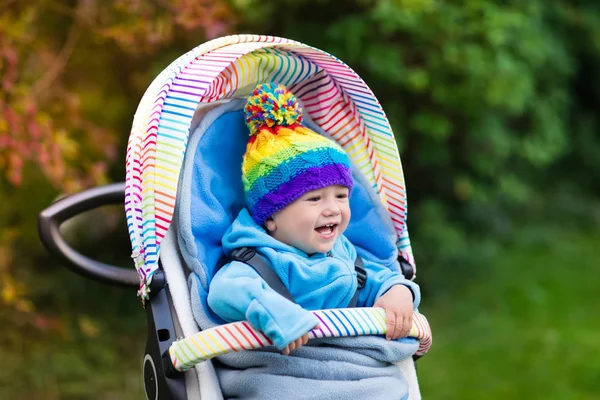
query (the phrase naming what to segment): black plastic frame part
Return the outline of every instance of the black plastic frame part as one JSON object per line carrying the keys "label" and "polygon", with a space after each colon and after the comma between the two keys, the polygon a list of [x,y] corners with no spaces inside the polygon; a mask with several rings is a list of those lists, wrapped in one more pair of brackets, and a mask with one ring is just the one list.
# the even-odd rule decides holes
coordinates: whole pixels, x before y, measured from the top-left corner
{"label": "black plastic frame part", "polygon": [[[168,351],[173,342],[177,339],[173,320],[172,301],[165,286],[157,286],[152,289],[150,300],[146,305],[147,326],[148,332],[145,354],[143,365],[143,380],[146,398],[150,400],[186,400],[187,397],[184,374],[173,369]],[[165,282],[164,273],[161,269],[155,273],[153,281]]]}
{"label": "black plastic frame part", "polygon": [[102,263],[84,256],[72,248],[62,237],[59,229],[62,223],[79,214],[105,205],[118,204],[123,204],[125,196],[125,183],[117,183],[89,189],[83,192],[60,199],[42,211],[38,217],[38,228],[40,239],[49,252],[60,259],[62,263],[75,272],[95,280],[105,283],[139,287],[139,278],[137,272],[133,269],[124,268]]}
{"label": "black plastic frame part", "polygon": [[[123,204],[125,197],[125,183],[116,183],[90,189],[58,200],[41,212],[38,217],[38,229],[40,238],[47,250],[73,271],[91,279],[106,283],[138,287],[140,278],[134,269],[128,269],[102,263],[89,258],[76,251],[65,241],[60,232],[61,224],[79,214],[106,205]],[[166,279],[163,272],[160,268],[156,273],[151,285],[152,291],[150,300],[146,304],[147,327],[148,332],[145,355],[142,366],[144,388],[148,399],[173,400],[187,400],[184,375],[174,370],[169,364],[164,362],[170,346],[176,340],[171,301],[166,289]]]}
{"label": "black plastic frame part", "polygon": [[415,270],[413,266],[406,260],[400,255],[399,254],[398,259],[403,276],[408,280],[413,280],[415,275]]}

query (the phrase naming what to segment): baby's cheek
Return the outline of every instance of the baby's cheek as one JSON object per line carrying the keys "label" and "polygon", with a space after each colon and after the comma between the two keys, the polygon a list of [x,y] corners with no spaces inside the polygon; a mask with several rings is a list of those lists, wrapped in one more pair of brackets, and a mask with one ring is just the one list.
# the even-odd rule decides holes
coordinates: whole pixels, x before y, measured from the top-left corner
{"label": "baby's cheek", "polygon": [[347,220],[341,224],[338,228],[338,237],[342,235],[344,233],[348,226],[348,220]]}

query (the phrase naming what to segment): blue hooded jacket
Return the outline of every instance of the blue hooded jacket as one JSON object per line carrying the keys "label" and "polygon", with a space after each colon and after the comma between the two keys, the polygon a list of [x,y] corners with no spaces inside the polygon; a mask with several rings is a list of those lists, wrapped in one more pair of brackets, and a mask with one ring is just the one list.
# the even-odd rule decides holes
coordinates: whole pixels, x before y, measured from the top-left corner
{"label": "blue hooded jacket", "polygon": [[[232,261],[221,268],[211,281],[207,300],[211,309],[226,321],[248,320],[255,328],[265,333],[280,350],[318,324],[318,319],[307,310],[315,310],[347,307],[357,288],[357,279],[354,265],[357,254],[354,247],[343,234],[337,239],[331,252],[309,255],[272,237],[260,226],[255,223],[246,208],[242,210],[222,239],[223,250],[227,256],[234,250],[241,247],[252,247],[265,258],[296,300],[295,304],[272,290],[252,267],[242,262]],[[421,299],[418,285],[404,278],[402,274],[363,258],[367,278],[365,285],[361,291],[357,303],[357,307],[371,307],[392,285],[405,284],[413,293],[415,310]]]}

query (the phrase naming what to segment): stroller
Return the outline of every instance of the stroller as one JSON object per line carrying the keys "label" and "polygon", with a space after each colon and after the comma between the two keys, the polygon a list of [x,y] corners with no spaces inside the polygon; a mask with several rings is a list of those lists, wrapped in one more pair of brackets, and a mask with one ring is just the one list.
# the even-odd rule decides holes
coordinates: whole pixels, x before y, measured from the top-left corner
{"label": "stroller", "polygon": [[[406,225],[406,202],[403,175],[396,143],[387,119],[376,98],[359,76],[338,59],[320,50],[292,40],[268,36],[235,35],[216,39],[200,45],[177,59],[152,82],[142,98],[135,115],[127,149],[125,182],[92,189],[57,201],[39,215],[40,236],[47,249],[74,270],[91,278],[109,283],[136,286],[147,313],[148,335],[143,365],[144,386],[147,399],[222,399],[222,394],[211,358],[233,351],[248,350],[268,346],[269,339],[246,322],[239,322],[202,330],[204,319],[211,317],[206,301],[208,286],[222,255],[220,239],[244,204],[243,191],[240,177],[241,163],[248,135],[241,113],[245,99],[258,82],[281,82],[294,93],[303,106],[306,126],[338,142],[347,153],[353,164],[355,186],[350,202],[353,216],[345,235],[360,250],[366,234],[379,238],[383,249],[366,249],[372,253],[387,252],[397,255],[404,277],[415,279],[414,263]],[[59,231],[60,224],[75,215],[97,207],[124,201],[136,271],[104,264],[83,256],[67,245]],[[381,309],[354,308],[313,312],[322,322],[321,329],[309,332],[311,338],[376,334],[385,334],[384,314]],[[430,330],[425,318],[416,312],[411,335],[419,340],[418,356],[426,353],[431,344]],[[399,363],[409,387],[409,398],[420,398],[414,362],[410,358]]]}

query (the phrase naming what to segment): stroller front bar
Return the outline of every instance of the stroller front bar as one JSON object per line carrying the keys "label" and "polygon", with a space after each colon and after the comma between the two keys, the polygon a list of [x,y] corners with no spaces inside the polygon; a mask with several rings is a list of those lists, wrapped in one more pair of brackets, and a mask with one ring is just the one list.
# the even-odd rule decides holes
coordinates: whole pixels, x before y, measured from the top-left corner
{"label": "stroller front bar", "polygon": [[[272,342],[265,334],[255,329],[245,321],[222,325],[201,331],[185,339],[174,342],[169,349],[170,360],[174,369],[178,371],[184,371],[203,361],[232,352],[256,349],[271,346]],[[320,321],[320,327],[309,332],[309,339],[370,335],[385,335],[387,331],[386,327],[385,312],[383,308],[346,308],[311,311]],[[420,345],[415,355],[420,356],[426,353],[431,345],[431,333],[428,322],[422,314],[415,312],[413,316],[413,322],[409,336],[418,339]],[[167,356],[163,354],[163,364]]]}

